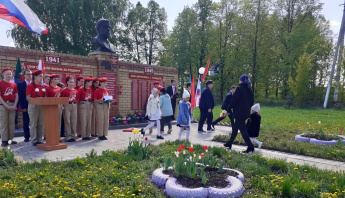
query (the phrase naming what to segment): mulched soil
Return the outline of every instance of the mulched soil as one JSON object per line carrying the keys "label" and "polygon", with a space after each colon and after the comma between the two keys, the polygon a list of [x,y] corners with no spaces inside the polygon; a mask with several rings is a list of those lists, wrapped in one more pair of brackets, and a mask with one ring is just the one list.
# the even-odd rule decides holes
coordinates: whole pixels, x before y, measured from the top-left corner
{"label": "mulched soil", "polygon": [[177,178],[177,182],[181,185],[185,187],[192,188],[206,187],[224,188],[229,185],[227,181],[225,181],[228,176],[232,176],[237,177],[238,173],[232,171],[226,170],[221,171],[223,172],[218,172],[218,169],[214,169],[207,167],[205,170],[208,179],[206,184],[203,184],[201,178],[197,176],[194,178],[189,178],[188,175],[185,175],[177,177],[174,172],[173,170],[164,170],[163,173],[171,176]]}
{"label": "mulched soil", "polygon": [[309,133],[301,135],[303,137],[314,138],[318,140],[330,141],[333,140],[342,140],[342,138],[338,136],[329,134],[324,135],[315,133]]}

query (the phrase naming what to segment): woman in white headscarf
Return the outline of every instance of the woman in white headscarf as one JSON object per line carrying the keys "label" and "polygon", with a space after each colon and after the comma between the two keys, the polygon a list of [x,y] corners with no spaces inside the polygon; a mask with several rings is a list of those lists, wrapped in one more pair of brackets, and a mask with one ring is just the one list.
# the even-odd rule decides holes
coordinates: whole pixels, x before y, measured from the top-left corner
{"label": "woman in white headscarf", "polygon": [[145,131],[154,127],[155,121],[157,125],[157,139],[165,139],[161,136],[160,129],[160,125],[161,113],[159,101],[159,93],[157,88],[153,88],[151,92],[151,94],[148,100],[146,111],[146,116],[149,121],[149,123],[145,128],[141,129],[141,134],[145,135]]}

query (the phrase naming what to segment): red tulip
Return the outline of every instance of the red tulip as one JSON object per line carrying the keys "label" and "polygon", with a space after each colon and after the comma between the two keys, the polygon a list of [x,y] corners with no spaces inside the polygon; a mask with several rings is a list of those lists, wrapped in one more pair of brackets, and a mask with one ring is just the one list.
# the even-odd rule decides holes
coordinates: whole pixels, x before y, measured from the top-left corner
{"label": "red tulip", "polygon": [[205,157],[205,154],[203,153],[201,153],[201,157]]}
{"label": "red tulip", "polygon": [[183,150],[180,148],[178,148],[177,151],[180,152]]}
{"label": "red tulip", "polygon": [[139,141],[136,142],[139,143]]}
{"label": "red tulip", "polygon": [[195,150],[191,147],[189,149],[190,154],[191,153]]}
{"label": "red tulip", "polygon": [[208,146],[206,145],[202,147],[205,149],[203,150],[207,150],[208,148]]}
{"label": "red tulip", "polygon": [[151,143],[149,143],[148,146],[151,146]]}
{"label": "red tulip", "polygon": [[344,131],[344,129],[339,130],[341,131],[342,134]]}
{"label": "red tulip", "polygon": [[185,146],[184,145],[180,145],[181,150],[182,149],[185,149]]}
{"label": "red tulip", "polygon": [[148,137],[145,137],[146,142],[148,139]]}

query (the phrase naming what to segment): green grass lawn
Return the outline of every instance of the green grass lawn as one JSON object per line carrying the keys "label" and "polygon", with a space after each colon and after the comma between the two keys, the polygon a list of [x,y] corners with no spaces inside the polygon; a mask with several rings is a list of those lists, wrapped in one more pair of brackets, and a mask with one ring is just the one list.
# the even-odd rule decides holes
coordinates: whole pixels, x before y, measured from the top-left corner
{"label": "green grass lawn", "polygon": [[[164,191],[155,187],[150,180],[152,172],[163,165],[163,160],[169,157],[174,158],[174,152],[181,142],[175,141],[149,147],[150,155],[148,159],[142,160],[135,156],[128,155],[127,151],[120,152],[110,151],[104,151],[102,155],[96,157],[95,153],[91,153],[85,158],[78,158],[74,160],[61,162],[54,162],[50,163],[46,161],[16,165],[6,165],[0,166],[0,197],[117,197],[165,197]],[[217,155],[221,161],[225,163],[225,167],[229,167],[239,170],[245,174],[245,188],[244,197],[345,197],[345,177],[344,173],[317,170],[308,166],[300,166],[280,160],[263,158],[259,155],[248,155],[234,152],[230,153],[226,150],[222,148],[209,148],[208,155]],[[194,152],[198,155],[204,151],[202,145],[194,145]],[[188,142],[183,142],[187,148],[190,146]]]}
{"label": "green grass lawn", "polygon": [[[307,143],[298,142],[294,140],[295,135],[304,133],[305,132],[317,132],[321,129],[326,133],[338,135],[342,135],[340,130],[345,128],[345,112],[340,110],[328,109],[323,109],[319,108],[315,109],[287,109],[280,107],[261,106],[260,114],[262,117],[262,125],[260,133],[259,140],[264,142],[262,148],[276,150],[293,153],[323,158],[328,159],[332,159],[341,161],[345,161],[345,145],[333,145],[335,146],[318,145]],[[213,140],[224,142],[230,138],[227,136],[216,136]],[[219,105],[214,110],[214,120],[219,117],[221,110]],[[245,144],[240,134],[236,139],[235,144],[238,144],[240,139],[240,144]],[[199,112],[197,108],[194,118],[199,119]],[[223,122],[230,123],[229,118],[226,118]],[[318,124],[320,120],[322,124]]]}

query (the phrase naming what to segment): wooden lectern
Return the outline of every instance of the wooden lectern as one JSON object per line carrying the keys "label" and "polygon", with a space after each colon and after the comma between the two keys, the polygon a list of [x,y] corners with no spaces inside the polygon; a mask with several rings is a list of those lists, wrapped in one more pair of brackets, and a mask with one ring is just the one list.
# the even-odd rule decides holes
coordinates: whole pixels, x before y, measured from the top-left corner
{"label": "wooden lectern", "polygon": [[59,119],[61,119],[58,115],[58,105],[68,104],[68,102],[69,102],[67,97],[60,97],[62,98],[54,97],[45,97],[41,98],[33,98],[29,100],[29,104],[42,106],[43,110],[45,135],[46,143],[37,145],[37,148],[43,150],[48,151],[62,149],[66,149],[68,144],[60,143],[60,132]]}

